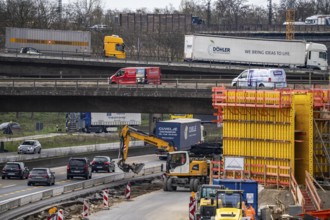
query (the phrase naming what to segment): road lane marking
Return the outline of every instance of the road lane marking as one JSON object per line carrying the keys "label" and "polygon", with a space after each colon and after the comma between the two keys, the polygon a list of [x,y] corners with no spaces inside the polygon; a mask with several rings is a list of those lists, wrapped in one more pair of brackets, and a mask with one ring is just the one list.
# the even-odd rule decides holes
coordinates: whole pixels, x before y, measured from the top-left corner
{"label": "road lane marking", "polygon": [[15,184],[11,185],[1,187],[2,189],[12,187],[17,185]]}

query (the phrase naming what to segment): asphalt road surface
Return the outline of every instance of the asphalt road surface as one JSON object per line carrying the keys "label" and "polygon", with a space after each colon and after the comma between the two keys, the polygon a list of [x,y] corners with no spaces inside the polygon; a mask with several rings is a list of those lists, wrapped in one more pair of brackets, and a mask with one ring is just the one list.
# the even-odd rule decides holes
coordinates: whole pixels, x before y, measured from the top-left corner
{"label": "asphalt road surface", "polygon": [[[16,179],[0,179],[0,203],[6,200],[10,200],[17,197],[36,192],[47,190],[50,188],[54,188],[82,181],[87,181],[83,178],[76,178],[68,180],[66,178],[66,166],[51,168],[51,170],[55,172],[55,185],[51,186],[42,185],[34,186],[27,186],[27,180],[22,180],[18,178]],[[130,163],[134,162],[137,163],[145,163],[145,168],[158,165],[165,162],[158,159],[157,155],[146,155],[145,156],[129,157],[126,162]],[[101,172],[97,173],[93,173],[92,176],[93,179],[99,177],[111,175],[115,175],[112,173]],[[115,174],[122,172],[117,166]]]}
{"label": "asphalt road surface", "polygon": [[105,210],[94,213],[90,216],[89,215],[89,220],[107,220],[112,219],[121,220],[134,219],[153,220],[157,219],[158,220],[189,220],[189,201],[191,193],[187,190],[183,189],[179,189],[178,191],[172,192],[165,192],[161,190],[142,195],[133,199],[129,201],[124,201],[115,205],[110,207],[110,210]]}

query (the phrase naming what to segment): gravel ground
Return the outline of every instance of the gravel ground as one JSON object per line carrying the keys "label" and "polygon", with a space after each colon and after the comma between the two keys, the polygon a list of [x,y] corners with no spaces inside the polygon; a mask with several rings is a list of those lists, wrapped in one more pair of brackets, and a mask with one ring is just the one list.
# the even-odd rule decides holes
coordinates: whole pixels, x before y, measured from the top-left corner
{"label": "gravel ground", "polygon": [[[278,190],[274,189],[264,189],[260,187],[258,198],[259,210],[266,206],[274,206],[274,212],[280,212],[283,214],[288,213],[288,205],[295,205],[289,189],[282,189]],[[139,196],[150,192],[155,191],[162,189],[163,182],[160,178],[137,182],[132,182],[131,189],[132,194],[131,195],[132,199]],[[64,209],[65,219],[70,220],[80,220],[81,218],[83,198],[73,201],[68,201],[64,203],[53,205],[57,207]],[[113,206],[125,200],[124,193],[126,185],[115,187],[109,190],[109,207]],[[98,192],[87,196],[90,202],[90,206],[91,214],[105,209],[103,207],[103,198],[102,192]],[[330,209],[330,191],[323,192],[319,190],[319,194],[322,201],[322,209]],[[48,214],[48,210],[45,210],[34,214],[27,217],[23,220],[38,220],[47,219]]]}

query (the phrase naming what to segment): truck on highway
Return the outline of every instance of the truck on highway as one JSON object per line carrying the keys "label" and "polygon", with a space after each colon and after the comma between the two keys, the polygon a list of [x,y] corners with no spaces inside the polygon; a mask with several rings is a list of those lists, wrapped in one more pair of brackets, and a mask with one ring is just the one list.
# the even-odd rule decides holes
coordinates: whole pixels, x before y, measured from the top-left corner
{"label": "truck on highway", "polygon": [[[19,28],[13,27],[6,27],[5,47],[7,52],[19,52],[23,48],[34,48],[40,52],[40,54],[68,55],[89,56],[92,54],[92,47],[91,43],[92,41],[91,32],[87,31],[56,30],[46,29]],[[110,36],[105,36],[103,48],[104,56],[109,57],[114,57],[120,59],[126,59],[125,46],[123,39],[115,34]]]}
{"label": "truck on highway", "polygon": [[97,133],[108,132],[113,132],[117,131],[117,126],[130,125],[134,126],[141,125],[141,113],[104,113],[82,112],[71,112],[66,114],[66,128],[67,132],[86,132],[88,133],[93,132]]}
{"label": "truck on highway", "polygon": [[104,39],[104,50],[103,50],[105,58],[106,57],[111,57],[119,59],[126,59],[125,45],[123,39],[117,35],[112,35],[110,36],[105,36]]}
{"label": "truck on highway", "polygon": [[323,70],[327,70],[328,66],[327,59],[327,45],[297,40],[282,40],[270,39],[252,38],[228,36],[210,35],[203,35],[197,34],[195,35],[185,35],[184,54],[184,60],[190,62],[211,62],[228,63],[248,65],[265,66],[290,67],[297,68],[309,68]]}
{"label": "truck on highway", "polygon": [[305,24],[308,25],[330,25],[330,15],[312,15],[314,16],[307,17],[305,20]]}

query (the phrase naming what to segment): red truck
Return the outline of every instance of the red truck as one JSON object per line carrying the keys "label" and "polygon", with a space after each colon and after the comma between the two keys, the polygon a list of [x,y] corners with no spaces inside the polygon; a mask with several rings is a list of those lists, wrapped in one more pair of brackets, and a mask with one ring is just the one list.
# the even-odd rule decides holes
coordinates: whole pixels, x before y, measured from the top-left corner
{"label": "red truck", "polygon": [[127,68],[122,68],[118,70],[115,74],[108,78],[109,85],[110,84],[161,84],[161,71],[159,67],[125,67]]}

